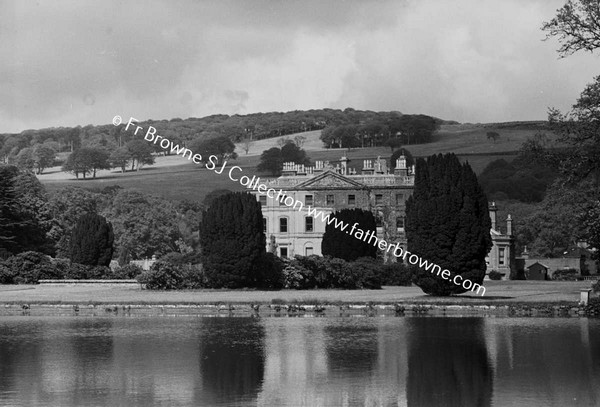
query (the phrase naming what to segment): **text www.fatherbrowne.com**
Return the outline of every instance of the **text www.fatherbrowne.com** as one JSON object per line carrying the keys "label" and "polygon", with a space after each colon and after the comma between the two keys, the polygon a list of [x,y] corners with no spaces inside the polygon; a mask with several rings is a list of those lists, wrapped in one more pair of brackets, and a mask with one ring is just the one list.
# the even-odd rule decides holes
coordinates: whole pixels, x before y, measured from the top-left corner
{"label": "text www.fatherbrowne.com", "polygon": [[[248,189],[256,191],[261,195],[265,195],[301,212],[305,210],[307,214],[329,225],[333,224],[338,229],[347,233],[360,240],[371,244],[388,253],[392,252],[395,257],[408,261],[411,265],[417,265],[422,269],[426,270],[467,290],[485,295],[485,287],[466,279],[458,274],[453,275],[449,270],[440,268],[440,266],[402,248],[399,243],[391,244],[382,239],[378,238],[372,230],[365,231],[359,228],[357,223],[351,226],[320,210],[315,209],[310,206],[304,207],[304,203],[287,195],[285,191],[272,189],[260,182],[260,178],[255,176],[249,177],[241,174],[243,170],[238,166],[229,166],[228,176],[231,181],[238,182]],[[207,159],[203,159],[202,155],[194,152],[184,146],[179,146],[168,139],[157,134],[157,129],[149,125],[145,133],[142,126],[135,124],[140,120],[130,117],[124,129],[128,132],[130,128],[134,128],[133,135],[143,134],[145,140],[153,144],[158,144],[162,148],[170,152],[188,159],[196,164],[204,164],[206,169],[211,170],[220,175],[224,173],[227,166],[227,159],[220,165],[218,156],[210,155]],[[121,125],[122,121],[120,116],[115,116],[112,123],[116,126]]]}

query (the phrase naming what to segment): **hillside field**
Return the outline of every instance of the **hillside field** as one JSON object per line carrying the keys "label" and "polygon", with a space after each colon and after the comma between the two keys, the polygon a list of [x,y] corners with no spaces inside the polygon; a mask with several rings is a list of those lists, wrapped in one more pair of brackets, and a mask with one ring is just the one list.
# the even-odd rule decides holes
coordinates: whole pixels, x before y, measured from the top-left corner
{"label": "hillside field", "polygon": [[[79,186],[87,188],[103,188],[109,186],[118,185],[124,188],[135,188],[144,192],[163,196],[170,199],[180,200],[184,199],[202,201],[207,194],[215,189],[243,190],[242,186],[229,180],[226,174],[218,175],[186,160],[178,156],[157,157],[155,165],[143,168],[137,172],[99,171],[96,179],[78,180],[71,174],[61,172],[58,167],[48,169],[39,178],[49,191],[69,185]],[[535,125],[527,124],[498,125],[488,124],[456,124],[440,126],[433,143],[405,146],[416,157],[425,157],[433,154],[453,152],[463,161],[467,160],[476,173],[480,173],[490,161],[500,158],[510,160],[514,158],[522,143],[537,132]],[[312,161],[321,160],[337,161],[344,154],[351,160],[373,159],[378,156],[389,158],[392,151],[387,147],[358,148],[349,150],[345,149],[325,149],[319,139],[320,131],[299,133],[307,138],[303,146]],[[239,158],[231,163],[241,166],[245,175],[261,175],[261,178],[269,178],[264,174],[258,174],[255,169],[263,150],[277,146],[278,137],[256,141],[250,147],[248,154],[244,152],[241,145],[236,148]],[[497,131],[501,137],[494,143],[485,136],[488,131]],[[286,136],[292,140],[295,135]]]}

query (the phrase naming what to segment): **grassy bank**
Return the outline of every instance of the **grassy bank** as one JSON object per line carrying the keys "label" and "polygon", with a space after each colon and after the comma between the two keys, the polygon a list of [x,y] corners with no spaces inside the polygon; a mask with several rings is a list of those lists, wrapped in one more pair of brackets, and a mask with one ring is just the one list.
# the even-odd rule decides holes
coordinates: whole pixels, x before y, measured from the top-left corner
{"label": "grassy bank", "polygon": [[591,282],[560,282],[512,281],[488,281],[485,285],[487,293],[483,296],[467,293],[452,297],[433,297],[425,295],[418,287],[385,287],[381,290],[289,290],[269,291],[247,290],[201,290],[179,291],[153,291],[114,286],[45,286],[41,285],[25,286],[0,286],[0,304],[121,304],[170,305],[209,304],[361,304],[369,303],[378,304],[414,303],[448,305],[492,305],[529,304],[578,304],[580,297],[580,290],[591,286]]}

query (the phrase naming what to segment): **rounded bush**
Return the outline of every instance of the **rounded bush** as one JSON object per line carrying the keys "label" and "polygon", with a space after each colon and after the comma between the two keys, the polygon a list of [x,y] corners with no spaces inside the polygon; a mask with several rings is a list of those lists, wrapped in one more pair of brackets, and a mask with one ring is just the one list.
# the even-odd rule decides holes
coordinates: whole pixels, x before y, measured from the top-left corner
{"label": "rounded bush", "polygon": [[206,287],[207,281],[202,265],[177,265],[161,261],[156,261],[148,271],[144,271],[135,278],[148,289],[157,290],[193,289]]}
{"label": "rounded bush", "polygon": [[503,275],[499,272],[495,270],[493,270],[488,273],[488,277],[492,280],[501,280],[502,276]]}
{"label": "rounded bush", "polygon": [[398,263],[391,263],[382,265],[381,280],[381,284],[387,286],[411,286],[413,273],[408,266],[402,263],[396,262]]}
{"label": "rounded bush", "polygon": [[110,275],[110,279],[135,279],[138,275],[142,274],[144,270],[139,266],[135,264],[130,263],[120,267],[118,267],[111,271]]}
{"label": "rounded bush", "polygon": [[12,275],[12,283],[21,284],[37,284],[40,279],[54,279],[63,277],[60,272],[51,261],[49,256],[38,252],[28,251],[16,255],[9,258],[3,262],[5,267],[9,269],[8,275]]}
{"label": "rounded bush", "polygon": [[568,269],[560,269],[555,271],[552,276],[552,280],[561,281],[576,281],[579,275],[578,271],[576,269],[570,268]]}

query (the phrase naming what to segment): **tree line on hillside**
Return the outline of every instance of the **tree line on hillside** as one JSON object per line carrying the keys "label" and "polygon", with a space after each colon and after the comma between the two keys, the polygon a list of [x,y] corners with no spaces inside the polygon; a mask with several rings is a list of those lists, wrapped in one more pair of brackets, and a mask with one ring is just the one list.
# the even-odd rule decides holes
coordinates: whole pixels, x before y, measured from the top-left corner
{"label": "tree line on hillside", "polygon": [[433,135],[443,121],[426,115],[405,115],[395,112],[379,113],[379,114],[365,118],[357,116],[353,122],[339,124],[337,123],[331,124],[324,128],[320,137],[326,147],[331,148],[349,148],[383,146],[389,146],[392,150],[402,145],[429,143],[433,140]]}
{"label": "tree line on hillside", "polygon": [[[143,127],[154,126],[158,134],[176,144],[196,150],[206,140],[213,140],[212,145],[220,145],[219,154],[232,154],[224,144],[225,140],[235,143],[272,137],[279,137],[300,132],[325,129],[324,142],[329,146],[368,146],[399,142],[406,144],[430,141],[431,134],[442,121],[423,115],[403,115],[398,112],[377,112],[349,109],[324,109],[303,111],[260,113],[245,115],[215,115],[199,118],[160,120],[147,120],[138,124]],[[78,174],[93,175],[95,169],[118,168],[124,171],[130,164],[132,170],[146,164],[146,151],[137,152],[142,148],[131,144],[141,139],[130,131],[125,131],[125,125],[109,125],[46,128],[37,130],[26,130],[17,134],[8,133],[0,134],[0,162],[15,165],[41,173],[48,167],[58,164],[65,164],[64,156],[83,148],[89,149],[82,156],[99,161],[101,165],[84,166],[83,171],[79,167],[81,159],[68,163],[66,170]],[[146,143],[150,153],[169,155],[174,153],[161,147],[159,143]],[[140,159],[133,154],[142,154],[144,158]]]}

